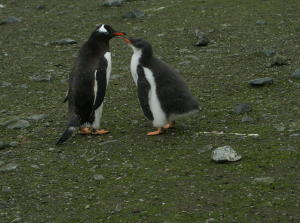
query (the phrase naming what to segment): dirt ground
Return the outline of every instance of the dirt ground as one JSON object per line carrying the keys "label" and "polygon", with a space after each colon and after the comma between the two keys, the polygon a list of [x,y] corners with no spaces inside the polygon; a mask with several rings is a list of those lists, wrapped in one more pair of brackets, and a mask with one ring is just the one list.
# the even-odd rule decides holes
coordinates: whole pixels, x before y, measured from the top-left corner
{"label": "dirt ground", "polygon": [[[37,1],[1,0],[0,21],[10,16],[21,18],[20,22],[0,26],[0,101],[0,123],[16,118],[28,120],[28,116],[45,113],[48,117],[37,121],[29,120],[30,126],[23,129],[11,129],[0,125],[0,142],[17,142],[16,146],[0,148],[0,223],[20,222],[24,223],[43,222],[89,222],[194,223],[293,223],[300,222],[300,176],[299,172],[300,138],[300,81],[290,76],[300,65],[299,43],[300,29],[300,0],[168,0],[126,1],[119,7],[103,7],[100,1],[75,1],[67,0]],[[152,43],[156,55],[180,70],[193,95],[197,98],[203,109],[196,115],[178,120],[176,128],[156,137],[149,137],[144,134],[153,128],[140,109],[129,67],[132,50],[119,39],[111,40],[111,46],[113,64],[112,77],[105,100],[102,127],[110,130],[110,134],[96,137],[76,135],[59,147],[54,146],[55,142],[66,126],[67,114],[67,105],[62,103],[67,89],[67,79],[74,59],[81,45],[88,37],[97,24],[108,23],[117,30],[127,32],[128,36],[145,38]],[[219,164],[211,161],[212,149],[225,145],[231,145],[243,158],[238,162]],[[205,32],[211,41],[207,47],[196,47],[195,29]],[[251,87],[247,81],[263,77],[271,77],[275,83],[260,87]],[[145,11],[145,17],[124,20],[121,15],[133,9]],[[237,103],[249,104],[252,108],[245,120],[245,115],[232,112]],[[287,58],[287,65],[270,66],[277,54]],[[57,45],[52,42],[67,38],[76,40],[77,44]],[[227,133],[259,134],[258,138],[239,136]],[[52,77],[50,81],[33,81],[34,76]],[[271,50],[275,51],[275,57],[265,55]],[[221,135],[206,132],[214,131],[226,133]],[[15,166],[10,170],[2,169],[8,166]],[[3,81],[10,83],[6,87]]]}

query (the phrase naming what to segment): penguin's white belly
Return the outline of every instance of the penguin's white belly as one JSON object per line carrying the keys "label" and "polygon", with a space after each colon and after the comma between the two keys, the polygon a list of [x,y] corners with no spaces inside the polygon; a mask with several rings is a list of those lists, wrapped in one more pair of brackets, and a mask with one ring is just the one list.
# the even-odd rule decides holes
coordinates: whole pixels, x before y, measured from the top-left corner
{"label": "penguin's white belly", "polygon": [[167,122],[167,118],[165,113],[162,109],[161,104],[157,95],[155,79],[154,80],[154,76],[151,70],[147,68],[143,67],[145,76],[150,85],[150,88],[148,96],[148,100],[149,106],[153,116],[153,125],[156,127],[160,127],[164,126]]}
{"label": "penguin's white belly", "polygon": [[111,73],[112,67],[111,57],[111,53],[110,52],[106,52],[104,55],[105,59],[107,60],[107,64],[106,75],[107,85],[108,85]]}
{"label": "penguin's white belly", "polygon": [[137,86],[137,81],[138,77],[137,70],[139,62],[139,60],[141,56],[142,52],[139,50],[140,51],[135,51],[133,55],[132,54],[130,69],[131,69],[131,73],[134,81]]}

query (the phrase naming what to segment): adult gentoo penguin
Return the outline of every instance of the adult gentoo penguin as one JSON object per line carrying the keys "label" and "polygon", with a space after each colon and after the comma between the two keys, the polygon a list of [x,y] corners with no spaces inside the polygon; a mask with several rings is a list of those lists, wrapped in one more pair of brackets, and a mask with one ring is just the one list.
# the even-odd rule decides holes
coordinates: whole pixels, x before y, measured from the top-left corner
{"label": "adult gentoo penguin", "polygon": [[100,121],[102,113],[104,97],[111,73],[111,54],[109,51],[109,40],[116,36],[122,36],[126,34],[122,32],[116,32],[110,25],[101,24],[94,30],[87,41],[82,46],[71,71],[69,82],[69,87],[66,100],[68,100],[68,113],[69,119],[67,128],[61,136],[56,144],[61,144],[71,136],[75,130],[79,127],[82,134],[105,134],[109,132],[105,130],[99,130]]}
{"label": "adult gentoo penguin", "polygon": [[131,38],[132,39],[123,38],[132,48],[134,53],[133,53],[131,61],[131,73],[134,81],[137,86],[139,102],[146,117],[153,122],[153,126],[158,128],[157,131],[150,132],[146,135],[157,135],[161,133],[163,129],[170,128],[174,126],[176,118],[185,115],[199,111],[199,106],[197,101],[191,96],[190,92],[178,71],[177,71],[161,60],[154,57],[153,54],[152,47],[146,40]]}

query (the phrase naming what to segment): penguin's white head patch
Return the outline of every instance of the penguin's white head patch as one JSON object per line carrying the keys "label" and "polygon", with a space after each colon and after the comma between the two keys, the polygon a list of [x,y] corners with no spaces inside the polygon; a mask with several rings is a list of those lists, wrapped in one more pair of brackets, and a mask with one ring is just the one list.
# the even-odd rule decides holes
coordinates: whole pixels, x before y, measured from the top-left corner
{"label": "penguin's white head patch", "polygon": [[108,33],[108,30],[106,29],[104,24],[100,26],[97,31],[101,33]]}

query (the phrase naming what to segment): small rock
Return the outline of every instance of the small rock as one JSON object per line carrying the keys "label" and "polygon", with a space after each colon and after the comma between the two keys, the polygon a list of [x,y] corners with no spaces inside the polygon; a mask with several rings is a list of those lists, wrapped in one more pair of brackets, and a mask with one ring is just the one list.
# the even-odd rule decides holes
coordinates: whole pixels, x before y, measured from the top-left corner
{"label": "small rock", "polygon": [[128,88],[124,87],[122,88],[117,89],[120,91],[128,91]]}
{"label": "small rock", "polygon": [[19,119],[20,121],[20,118],[16,116],[15,117],[11,117],[8,119],[7,119],[0,123],[0,126],[7,126],[18,121]]}
{"label": "small rock", "polygon": [[28,87],[28,85],[26,84],[22,84],[15,86],[18,88],[22,88],[27,89]]}
{"label": "small rock", "polygon": [[219,147],[215,149],[212,153],[212,160],[215,160],[213,161],[221,163],[224,162],[232,162],[240,160],[242,157],[239,155],[237,153],[234,149],[229,146],[222,146],[224,147]]}
{"label": "small rock", "polygon": [[204,32],[201,32],[198,30],[195,31],[197,39],[197,40],[195,44],[197,46],[207,46],[210,42],[210,41]]}
{"label": "small rock", "polygon": [[295,134],[292,134],[288,137],[300,137],[300,133],[293,133]]}
{"label": "small rock", "polygon": [[51,75],[36,75],[31,77],[30,78],[30,79],[37,82],[50,81],[51,81],[51,77],[52,79]]}
{"label": "small rock", "polygon": [[256,23],[258,25],[263,25],[267,23],[263,20],[257,20]]}
{"label": "small rock", "polygon": [[300,79],[300,68],[298,69],[296,69],[292,75],[291,76],[291,77],[296,79]]}
{"label": "small rock", "polygon": [[76,44],[77,42],[75,40],[68,38],[59,40],[51,42],[56,45],[65,45]]}
{"label": "small rock", "polygon": [[268,84],[273,84],[273,79],[269,77],[264,77],[266,78],[261,78],[249,81],[249,84],[253,86],[262,86]]}
{"label": "small rock", "polygon": [[0,87],[2,88],[6,87],[10,87],[12,84],[8,82],[4,81],[0,81]]}
{"label": "small rock", "polygon": [[119,78],[123,76],[119,74],[113,74],[110,76],[110,80],[118,79]]}
{"label": "small rock", "polygon": [[216,223],[218,221],[214,218],[210,218],[206,220],[205,223]]}
{"label": "small rock", "polygon": [[251,111],[252,109],[252,107],[248,104],[244,104],[240,103],[242,104],[236,104],[233,109],[233,111],[237,114],[243,114]]}
{"label": "small rock", "polygon": [[47,118],[49,116],[46,114],[35,114],[37,115],[32,115],[27,118],[27,119],[37,121]]}
{"label": "small rock", "polygon": [[42,10],[46,8],[46,6],[44,5],[39,5],[36,7],[38,10]]}
{"label": "small rock", "polygon": [[271,57],[275,55],[276,54],[276,50],[272,49],[264,49],[262,52],[262,54],[268,57]]}
{"label": "small rock", "polygon": [[286,128],[284,124],[282,123],[278,123],[280,124],[275,124],[274,127],[277,131],[281,132],[285,131]]}
{"label": "small rock", "polygon": [[12,187],[6,186],[2,186],[2,192],[6,192],[7,193],[12,191],[11,188]]}
{"label": "small rock", "polygon": [[109,7],[114,6],[118,6],[122,5],[123,1],[124,0],[106,0],[101,4],[104,6],[111,6]]}
{"label": "small rock", "polygon": [[1,4],[0,3],[0,8],[5,8],[5,5]]}
{"label": "small rock", "polygon": [[289,124],[289,127],[290,131],[300,131],[300,120],[293,122]]}
{"label": "small rock", "polygon": [[0,22],[0,25],[9,24],[14,23],[21,22],[21,19],[13,16],[9,17],[8,17]]}
{"label": "small rock", "polygon": [[137,9],[133,9],[135,10],[132,10],[126,13],[121,17],[123,18],[139,18],[144,16],[146,14],[142,11]]}
{"label": "small rock", "polygon": [[253,123],[254,121],[254,119],[248,115],[246,114],[245,113],[241,120],[241,122],[246,123]]}
{"label": "small rock", "polygon": [[0,167],[0,172],[2,172],[14,170],[17,168],[18,168],[18,164],[14,163],[10,163],[8,164],[7,164],[3,166]]}
{"label": "small rock", "polygon": [[252,181],[255,183],[257,183],[270,184],[274,183],[275,179],[272,177],[263,177],[259,178],[256,178]]}
{"label": "small rock", "polygon": [[9,143],[0,141],[0,150],[11,147],[14,147],[18,145],[18,143],[16,142],[11,142]]}
{"label": "small rock", "polygon": [[192,62],[188,60],[184,60],[186,61],[179,62],[178,65],[184,66],[189,64]]}
{"label": "small rock", "polygon": [[184,57],[190,59],[195,60],[199,60],[199,57],[192,55],[187,55]]}
{"label": "small rock", "polygon": [[22,129],[26,128],[30,126],[30,123],[28,121],[24,120],[17,120],[17,121],[12,123],[7,126],[7,128],[12,129]]}
{"label": "small rock", "polygon": [[104,180],[105,179],[103,175],[99,174],[96,174],[92,177],[96,180]]}
{"label": "small rock", "polygon": [[281,66],[290,64],[288,62],[288,58],[285,56],[279,55],[275,55],[277,56],[274,56],[270,64],[271,67],[276,66]]}
{"label": "small rock", "polygon": [[22,218],[18,218],[20,217],[16,218],[9,223],[15,223],[23,221],[22,220]]}

